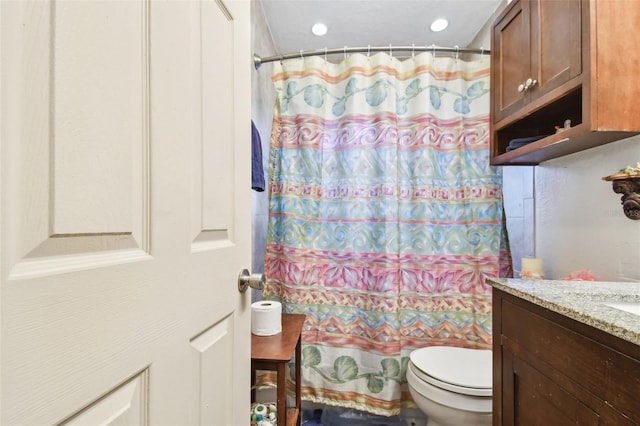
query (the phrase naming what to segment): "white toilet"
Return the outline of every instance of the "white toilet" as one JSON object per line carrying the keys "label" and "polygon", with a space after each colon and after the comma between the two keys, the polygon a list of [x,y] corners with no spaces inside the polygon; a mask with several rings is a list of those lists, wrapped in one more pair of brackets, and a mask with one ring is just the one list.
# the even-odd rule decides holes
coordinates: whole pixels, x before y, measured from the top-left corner
{"label": "white toilet", "polygon": [[467,426],[492,425],[492,355],[490,350],[481,350],[442,346],[420,348],[411,352],[407,372],[407,378],[410,392],[418,408],[428,416],[428,426]]}

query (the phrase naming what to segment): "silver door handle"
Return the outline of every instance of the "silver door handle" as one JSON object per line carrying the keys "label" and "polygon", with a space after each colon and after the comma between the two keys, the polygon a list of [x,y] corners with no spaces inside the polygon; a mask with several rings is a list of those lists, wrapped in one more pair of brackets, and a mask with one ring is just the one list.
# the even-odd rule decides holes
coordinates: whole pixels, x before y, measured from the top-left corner
{"label": "silver door handle", "polygon": [[250,287],[256,290],[263,290],[266,280],[265,274],[250,274],[247,269],[243,269],[240,273],[238,277],[238,290],[242,293],[246,292],[247,288]]}

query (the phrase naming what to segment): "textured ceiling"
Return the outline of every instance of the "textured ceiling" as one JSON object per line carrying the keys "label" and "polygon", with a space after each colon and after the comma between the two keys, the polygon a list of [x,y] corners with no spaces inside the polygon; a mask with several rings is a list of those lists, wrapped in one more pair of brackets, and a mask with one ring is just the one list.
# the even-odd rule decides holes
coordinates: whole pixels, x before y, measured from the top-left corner
{"label": "textured ceiling", "polygon": [[[486,22],[490,19],[501,0],[260,0],[279,55],[307,50],[348,47],[402,45],[429,46],[433,44],[440,46],[468,46]],[[440,33],[434,33],[429,28],[432,21],[441,17],[447,18],[450,22],[448,28]],[[323,22],[329,29],[328,34],[321,37],[313,35],[310,30],[315,22]]]}

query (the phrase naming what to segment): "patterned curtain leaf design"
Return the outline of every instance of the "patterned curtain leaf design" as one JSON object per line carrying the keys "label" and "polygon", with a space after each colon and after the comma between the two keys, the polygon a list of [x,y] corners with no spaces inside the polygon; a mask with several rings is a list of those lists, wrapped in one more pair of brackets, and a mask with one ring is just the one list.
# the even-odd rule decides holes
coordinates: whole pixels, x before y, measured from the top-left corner
{"label": "patterned curtain leaf design", "polygon": [[270,151],[270,206],[266,264],[267,286],[264,296],[282,301],[286,312],[307,314],[303,337],[302,375],[303,399],[390,415],[412,404],[405,381],[409,353],[414,349],[434,344],[487,349],[491,344],[491,298],[483,278],[510,275],[510,262],[503,222],[500,171],[489,165],[489,59],[468,62],[447,58],[434,58],[428,52],[402,62],[383,53],[374,56],[354,55],[337,65],[316,57],[275,63],[273,79],[278,94]]}

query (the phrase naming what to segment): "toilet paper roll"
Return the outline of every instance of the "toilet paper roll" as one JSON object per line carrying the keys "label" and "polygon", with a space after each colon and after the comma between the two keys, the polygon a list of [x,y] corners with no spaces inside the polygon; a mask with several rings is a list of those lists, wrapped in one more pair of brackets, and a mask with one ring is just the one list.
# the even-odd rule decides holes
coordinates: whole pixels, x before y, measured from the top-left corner
{"label": "toilet paper roll", "polygon": [[254,410],[254,414],[258,415],[262,415],[263,417],[267,415],[267,408],[266,406],[262,404],[259,404],[255,406]]}
{"label": "toilet paper roll", "polygon": [[277,334],[282,331],[281,317],[282,307],[280,302],[272,301],[261,301],[251,304],[251,333],[260,336],[268,336]]}

